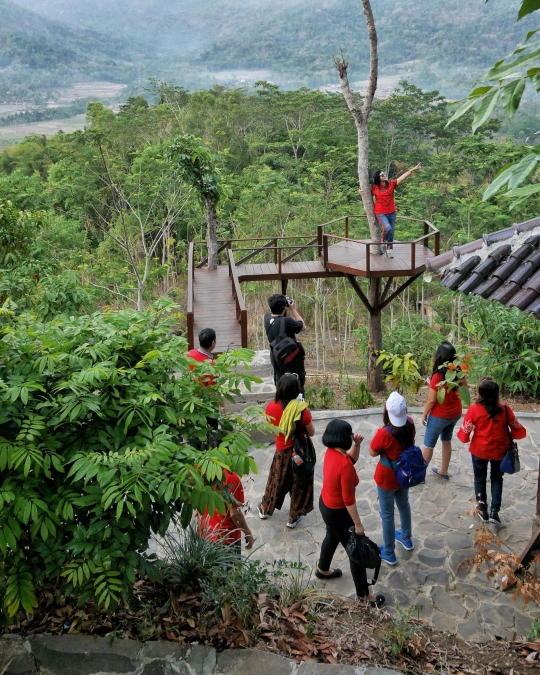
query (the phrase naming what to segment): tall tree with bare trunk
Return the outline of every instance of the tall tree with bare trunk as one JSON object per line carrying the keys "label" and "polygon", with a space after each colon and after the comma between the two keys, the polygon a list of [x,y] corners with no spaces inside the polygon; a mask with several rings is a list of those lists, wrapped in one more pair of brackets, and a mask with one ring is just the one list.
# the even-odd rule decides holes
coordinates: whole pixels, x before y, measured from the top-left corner
{"label": "tall tree with bare trunk", "polygon": [[[348,80],[348,64],[342,52],[340,57],[335,57],[335,63],[339,78],[343,95],[356,125],[358,140],[358,174],[362,200],[368,221],[371,239],[375,241],[380,241],[380,228],[375,214],[369,178],[368,163],[369,140],[368,131],[368,121],[377,87],[378,73],[378,53],[377,34],[370,0],[361,0],[368,30],[370,53],[370,71],[367,89],[363,99],[353,93]],[[380,304],[380,279],[369,278],[368,298],[371,306],[369,317],[368,366],[367,374],[368,386],[371,391],[377,391],[383,389],[382,367],[377,365],[377,352],[382,349],[382,333]],[[378,249],[371,250],[378,253]]]}

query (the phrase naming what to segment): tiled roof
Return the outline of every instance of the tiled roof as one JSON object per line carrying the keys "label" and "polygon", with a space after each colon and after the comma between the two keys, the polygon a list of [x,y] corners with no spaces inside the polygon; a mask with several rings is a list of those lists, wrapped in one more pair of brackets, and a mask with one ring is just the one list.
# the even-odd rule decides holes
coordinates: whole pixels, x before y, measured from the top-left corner
{"label": "tiled roof", "polygon": [[525,312],[534,314],[540,320],[540,218],[536,218],[493,233],[486,234],[482,238],[453,249],[426,261],[427,272],[441,273],[441,285],[452,290],[474,295],[478,295],[487,300],[496,300],[509,307],[516,307]]}

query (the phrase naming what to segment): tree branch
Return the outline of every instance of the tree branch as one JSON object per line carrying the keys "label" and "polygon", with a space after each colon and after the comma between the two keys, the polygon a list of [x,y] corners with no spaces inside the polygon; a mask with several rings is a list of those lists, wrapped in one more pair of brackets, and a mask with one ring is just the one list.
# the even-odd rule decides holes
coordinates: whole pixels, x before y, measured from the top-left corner
{"label": "tree branch", "polygon": [[377,86],[378,74],[378,39],[373,14],[371,7],[370,0],[362,0],[363,9],[368,29],[368,35],[370,51],[370,75],[362,109],[363,114],[366,118],[366,122],[369,116]]}

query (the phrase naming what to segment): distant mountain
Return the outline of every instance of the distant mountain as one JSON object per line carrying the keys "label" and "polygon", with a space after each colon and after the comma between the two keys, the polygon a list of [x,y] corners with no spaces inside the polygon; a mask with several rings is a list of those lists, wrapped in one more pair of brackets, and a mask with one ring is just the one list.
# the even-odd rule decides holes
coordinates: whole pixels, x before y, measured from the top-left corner
{"label": "distant mountain", "polygon": [[127,41],[86,28],[72,28],[44,17],[7,0],[0,0],[0,100],[37,100],[53,96],[56,90],[67,86],[80,79],[119,81],[133,80],[135,71],[132,61],[144,58],[142,52],[133,49]]}
{"label": "distant mountain", "polygon": [[[16,0],[32,12],[26,13],[14,3],[0,0],[0,86],[6,56],[27,68],[70,63],[77,72],[103,75],[104,79],[139,78],[139,83],[151,75],[193,88],[208,86],[216,82],[246,83],[262,77],[288,87],[325,85],[337,82],[332,57],[343,49],[351,65],[352,80],[366,78],[369,55],[365,23],[359,0]],[[405,77],[424,87],[438,88],[449,96],[464,92],[484,68],[513,49],[535,22],[535,16],[516,23],[518,0],[391,0],[372,0],[379,38],[381,75]],[[27,36],[19,47],[4,36],[10,31]],[[4,6],[11,8],[11,30],[4,26]],[[41,15],[42,33],[36,32],[36,13]],[[39,40],[41,49],[31,40]]]}

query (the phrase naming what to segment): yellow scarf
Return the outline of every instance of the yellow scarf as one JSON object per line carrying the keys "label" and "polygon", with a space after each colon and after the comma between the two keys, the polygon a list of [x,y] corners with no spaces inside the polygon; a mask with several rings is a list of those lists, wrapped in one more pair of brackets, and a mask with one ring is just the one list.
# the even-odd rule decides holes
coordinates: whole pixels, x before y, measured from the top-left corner
{"label": "yellow scarf", "polygon": [[279,426],[283,432],[285,437],[285,441],[288,441],[294,433],[296,428],[296,422],[300,420],[303,412],[308,407],[306,402],[294,399],[288,403],[281,418]]}

